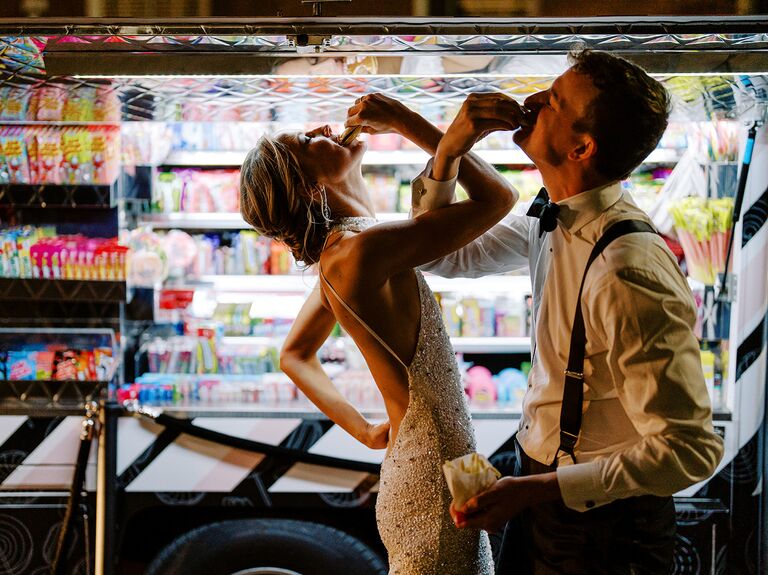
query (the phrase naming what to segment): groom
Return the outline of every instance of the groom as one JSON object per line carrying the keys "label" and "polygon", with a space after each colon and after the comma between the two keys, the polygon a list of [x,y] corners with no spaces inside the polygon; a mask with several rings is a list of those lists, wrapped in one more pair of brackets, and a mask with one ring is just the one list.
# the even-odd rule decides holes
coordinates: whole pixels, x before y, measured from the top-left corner
{"label": "groom", "polygon": [[[540,170],[545,186],[526,216],[512,214],[481,237],[455,253],[424,267],[438,275],[475,277],[530,266],[534,306],[532,366],[516,439],[519,476],[503,478],[492,488],[469,501],[463,509],[451,509],[457,527],[498,530],[508,523],[497,573],[555,573],[580,574],[617,573],[666,573],[671,565],[675,531],[674,493],[712,475],[722,455],[722,441],[713,431],[710,402],[702,374],[698,342],[692,331],[696,310],[688,285],[664,241],[642,222],[638,231],[609,242],[584,275],[593,247],[614,223],[626,220],[649,221],[619,184],[656,146],[667,125],[669,98],[663,86],[635,65],[606,53],[587,50],[571,54],[571,67],[546,90],[526,98],[527,124],[516,131],[514,140]],[[520,117],[519,105],[500,94],[475,94],[464,103],[463,117],[488,119],[489,106],[497,115]],[[414,216],[451,201],[452,192],[433,195],[430,188],[414,199]],[[567,361],[573,350],[586,356],[581,370],[568,370],[575,396],[564,397]],[[583,312],[584,338],[571,334],[578,305]]]}

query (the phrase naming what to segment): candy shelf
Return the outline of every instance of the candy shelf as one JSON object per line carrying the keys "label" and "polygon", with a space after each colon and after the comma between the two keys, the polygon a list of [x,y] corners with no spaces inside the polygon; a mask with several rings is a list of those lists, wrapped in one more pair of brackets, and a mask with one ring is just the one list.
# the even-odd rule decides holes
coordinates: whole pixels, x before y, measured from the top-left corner
{"label": "candy shelf", "polygon": [[0,205],[9,205],[15,208],[101,208],[108,209],[116,207],[118,195],[118,180],[110,184],[0,184]]}
{"label": "candy shelf", "polygon": [[[4,413],[49,412],[81,409],[85,402],[102,398],[117,375],[120,363],[115,333],[112,329],[100,328],[42,328],[36,327],[4,328],[0,329],[0,408]],[[78,379],[26,379],[13,374],[22,361],[28,369],[24,375],[40,374],[42,363],[39,354],[46,350],[51,356],[58,348],[68,348],[82,353],[87,350],[102,349],[112,350],[101,358],[111,358],[108,363],[91,356],[92,364],[90,368],[98,379],[81,379],[78,366]],[[56,378],[57,362],[68,361],[66,354],[60,359],[50,359],[47,376]],[[14,353],[22,354],[23,358],[12,358]]]}
{"label": "candy shelf", "polygon": [[19,278],[0,278],[0,300],[41,301],[58,301],[62,300],[71,301],[118,302],[123,302],[127,301],[129,293],[127,285],[124,281],[74,280],[62,280]]}

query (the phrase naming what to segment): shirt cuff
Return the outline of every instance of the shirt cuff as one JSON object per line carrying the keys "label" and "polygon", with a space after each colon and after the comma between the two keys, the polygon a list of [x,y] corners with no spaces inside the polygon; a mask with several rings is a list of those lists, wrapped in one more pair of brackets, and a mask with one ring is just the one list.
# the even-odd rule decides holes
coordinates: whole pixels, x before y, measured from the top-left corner
{"label": "shirt cuff", "polygon": [[582,512],[604,505],[612,501],[603,488],[600,481],[601,467],[598,460],[570,465],[559,465],[556,471],[558,482],[562,498],[566,506],[574,510]]}
{"label": "shirt cuff", "polygon": [[424,212],[449,205],[454,199],[457,177],[444,181],[435,180],[430,177],[434,158],[430,158],[424,170],[411,181],[412,200],[411,203],[412,208],[411,212],[412,216],[417,216]]}

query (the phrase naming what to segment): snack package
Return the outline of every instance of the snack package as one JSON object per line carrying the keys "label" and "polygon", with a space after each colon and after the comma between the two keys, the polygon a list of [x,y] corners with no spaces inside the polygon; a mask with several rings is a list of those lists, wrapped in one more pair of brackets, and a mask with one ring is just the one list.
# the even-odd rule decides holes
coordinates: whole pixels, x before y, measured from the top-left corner
{"label": "snack package", "polygon": [[44,131],[36,136],[37,146],[37,156],[39,164],[39,182],[43,183],[58,184],[62,183],[61,172],[61,165],[63,161],[63,157],[61,145],[61,139],[58,131],[48,129]]}
{"label": "snack package", "polygon": [[27,90],[19,88],[8,88],[5,92],[0,94],[3,98],[4,104],[2,108],[2,119],[6,120],[17,121],[26,120],[30,101],[31,92]]}
{"label": "snack package", "polygon": [[113,361],[112,352],[112,348],[106,347],[99,347],[94,350],[94,356],[96,379],[100,381],[106,381],[111,374],[111,370]]}
{"label": "snack package", "polygon": [[54,351],[37,351],[36,374],[36,378],[39,380],[48,380],[52,379],[55,353]]}
{"label": "snack package", "polygon": [[15,131],[0,136],[0,142],[5,160],[8,176],[10,183],[15,183],[26,184],[31,183],[30,178],[26,143],[25,138]]}
{"label": "snack package", "polygon": [[454,508],[460,509],[474,496],[490,488],[501,476],[500,472],[491,465],[487,458],[480,454],[473,452],[450,461],[446,461],[443,465],[443,470],[453,501]]}
{"label": "snack package", "polygon": [[64,351],[57,351],[54,358],[55,372],[54,379],[58,381],[74,380],[77,379],[77,352],[73,350],[68,350]]}
{"label": "snack package", "polygon": [[36,117],[37,121],[62,121],[62,113],[66,99],[66,92],[61,88],[57,86],[45,86],[39,90]]}
{"label": "snack package", "polygon": [[31,351],[8,351],[8,363],[10,367],[9,372],[8,379],[17,381],[22,380],[35,380],[36,376],[36,358],[37,352]]}
{"label": "snack package", "polygon": [[39,174],[39,164],[38,143],[35,130],[29,130],[24,132],[24,137],[27,149],[28,162],[29,178],[29,183],[39,183],[41,182]]}

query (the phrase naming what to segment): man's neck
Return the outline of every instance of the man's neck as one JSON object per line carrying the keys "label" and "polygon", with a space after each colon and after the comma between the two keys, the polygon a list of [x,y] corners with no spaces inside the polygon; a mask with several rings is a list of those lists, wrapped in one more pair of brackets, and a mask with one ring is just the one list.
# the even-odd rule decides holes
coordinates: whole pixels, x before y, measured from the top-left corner
{"label": "man's neck", "polygon": [[555,169],[548,173],[542,170],[542,179],[552,202],[558,202],[574,196],[586,191],[610,184],[612,181],[607,179],[603,176],[594,172],[559,170]]}

